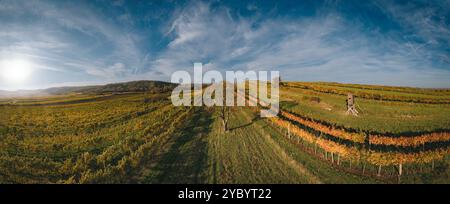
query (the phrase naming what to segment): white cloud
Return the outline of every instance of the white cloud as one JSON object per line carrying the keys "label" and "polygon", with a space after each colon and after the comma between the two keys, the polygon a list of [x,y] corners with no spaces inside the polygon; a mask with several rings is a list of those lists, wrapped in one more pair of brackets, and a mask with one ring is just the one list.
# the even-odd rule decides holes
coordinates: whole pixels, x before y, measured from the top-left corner
{"label": "white cloud", "polygon": [[450,25],[449,21],[450,15],[450,1],[437,1],[415,2],[409,2],[405,4],[398,4],[388,1],[386,2],[380,2],[379,6],[386,15],[391,17],[394,21],[398,23],[407,31],[413,34],[404,35],[403,37],[408,43],[408,50],[412,56],[413,55],[431,60],[440,59],[443,63],[450,53],[441,54],[442,48],[446,49],[450,44]]}
{"label": "white cloud", "polygon": [[[231,69],[262,70],[280,70],[283,77],[290,80],[314,80],[360,82],[365,80],[369,83],[383,83],[397,85],[414,85],[418,82],[428,86],[450,86],[438,73],[448,75],[448,71],[435,70],[431,67],[427,67],[426,72],[419,66],[432,66],[418,61],[415,56],[410,55],[407,44],[401,44],[381,34],[377,34],[376,38],[366,36],[358,25],[347,21],[335,13],[331,13],[313,18],[306,18],[301,20],[277,18],[255,23],[252,19],[238,18],[231,18],[226,8],[216,8],[213,12],[209,5],[196,2],[181,12],[172,25],[171,31],[176,36],[165,51],[154,61],[153,69],[161,72],[168,76],[177,69],[192,70],[192,62],[201,62],[221,70]],[[413,80],[403,79],[415,76]]]}
{"label": "white cloud", "polygon": [[442,81],[443,76],[449,76],[447,71],[432,68],[431,63],[410,54],[409,44],[402,44],[375,30],[368,36],[358,22],[348,22],[336,13],[330,13],[300,20],[288,19],[282,17],[266,20],[257,21],[246,18],[231,18],[227,8],[214,8],[213,12],[209,5],[197,2],[184,9],[174,21],[170,30],[171,34],[175,36],[169,47],[154,61],[152,68],[161,72],[168,76],[173,72],[180,69],[191,71],[193,62],[202,62],[210,67],[218,68],[223,71],[227,69],[280,70],[282,77],[288,80],[315,80],[369,83],[413,86],[418,85],[434,87],[450,86],[450,82]]}
{"label": "white cloud", "polygon": [[[0,31],[0,36],[9,38],[12,40],[4,41],[0,40],[0,44],[7,44],[0,47],[0,54],[6,55],[15,54],[31,56],[38,62],[43,63],[38,68],[56,70],[77,72],[82,71],[90,75],[101,78],[122,77],[126,74],[135,74],[145,61],[145,55],[137,46],[139,38],[135,33],[131,33],[116,24],[106,16],[102,16],[100,12],[83,4],[71,5],[63,4],[57,7],[48,2],[36,1],[25,1],[20,3],[13,1],[0,2],[1,7],[11,15],[22,16],[38,16],[33,24],[25,25],[21,22],[17,24],[10,22],[2,26],[8,28]],[[116,74],[118,66],[111,66],[112,60],[121,62],[122,68],[129,67],[131,71],[123,72]],[[121,19],[126,23],[128,18],[126,12]],[[102,49],[100,55],[96,50],[102,47],[113,47]],[[95,43],[82,42],[88,38]],[[73,29],[82,34],[73,35]]]}
{"label": "white cloud", "polygon": [[[84,4],[69,3],[58,6],[42,1],[24,1],[20,2],[4,0],[0,4],[0,12],[12,15],[30,15],[39,16],[33,24],[26,25],[21,22],[17,24],[4,22],[0,31],[0,57],[7,57],[13,53],[31,58],[40,69],[71,74],[83,73],[94,81],[117,81],[141,79],[168,80],[173,72],[179,70],[192,71],[194,62],[201,62],[205,64],[205,69],[232,70],[280,70],[283,80],[313,80],[402,85],[440,87],[450,87],[450,81],[444,79],[450,77],[448,69],[438,69],[431,63],[436,56],[448,64],[450,57],[445,53],[438,52],[436,47],[441,46],[440,40],[450,44],[450,30],[445,20],[436,21],[435,18],[445,18],[445,9],[424,8],[412,13],[408,12],[412,5],[400,6],[388,4],[379,5],[393,18],[413,31],[414,35],[405,35],[406,44],[376,30],[367,30],[356,20],[350,21],[329,10],[319,11],[315,17],[292,18],[281,15],[266,19],[257,6],[250,4],[246,8],[256,14],[251,17],[243,17],[233,13],[226,6],[215,6],[202,2],[190,2],[186,7],[174,9],[171,23],[160,22],[162,26],[169,25],[165,28],[154,28],[153,33],[162,31],[170,41],[163,49],[151,54],[142,51],[142,41],[146,36],[132,29],[135,23],[131,15],[126,12],[116,16],[103,16],[102,12]],[[424,43],[419,43],[414,40],[418,37],[425,39]],[[122,1],[116,1],[115,6],[120,7],[124,6]],[[146,42],[150,48],[154,45]]]}

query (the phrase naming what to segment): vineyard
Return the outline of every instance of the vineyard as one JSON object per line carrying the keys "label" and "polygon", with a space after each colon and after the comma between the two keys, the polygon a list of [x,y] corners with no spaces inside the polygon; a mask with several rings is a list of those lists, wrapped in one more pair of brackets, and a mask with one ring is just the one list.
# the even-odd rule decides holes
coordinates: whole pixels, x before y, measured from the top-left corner
{"label": "vineyard", "polygon": [[[0,99],[0,183],[400,183],[450,183],[450,107],[448,90],[439,90],[327,83],[284,82],[281,88],[281,110],[277,118],[259,118],[259,107],[229,107],[227,130],[223,130],[222,109],[218,107],[174,107],[170,100],[170,91],[173,85],[147,82],[134,82],[107,86],[58,90],[56,95],[26,98]],[[346,115],[345,95],[348,91],[356,95],[357,108],[361,113],[357,116]]]}
{"label": "vineyard", "polygon": [[[366,165],[376,166],[375,173],[379,178],[382,174],[382,168],[389,170],[385,172],[385,176],[397,176],[399,183],[408,165],[410,175],[427,171],[432,174],[441,174],[443,178],[448,179],[448,156],[450,152],[450,121],[448,117],[450,105],[439,100],[443,98],[448,98],[448,90],[431,90],[395,87],[352,85],[332,83],[285,83],[281,98],[285,100],[281,104],[282,110],[278,118],[272,118],[272,123],[282,128],[288,136],[298,137],[313,149],[316,155],[318,147],[323,151],[325,160],[331,154],[331,162],[339,165],[343,159],[350,163],[355,162],[363,165],[361,173],[365,173]],[[362,114],[355,116],[345,115],[345,106],[336,104],[337,100],[344,104],[345,98],[343,92],[351,93],[361,97],[358,108]],[[426,102],[409,100],[406,94],[427,95],[440,97]],[[380,97],[373,98],[367,95],[368,91],[380,93]],[[438,162],[440,166],[438,172],[434,172]],[[411,117],[402,117],[402,114],[407,114]],[[399,94],[392,97],[393,93],[401,93],[405,94]],[[382,127],[378,127],[383,119]],[[299,84],[304,86],[299,88]]]}

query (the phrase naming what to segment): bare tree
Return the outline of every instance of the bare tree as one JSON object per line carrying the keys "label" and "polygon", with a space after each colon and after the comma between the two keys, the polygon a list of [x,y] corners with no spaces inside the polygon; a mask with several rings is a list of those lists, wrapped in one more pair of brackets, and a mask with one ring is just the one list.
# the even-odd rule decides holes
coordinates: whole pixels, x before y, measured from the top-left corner
{"label": "bare tree", "polygon": [[219,117],[222,119],[223,126],[223,130],[224,132],[228,132],[229,128],[228,130],[228,123],[230,112],[230,108],[226,106],[222,106],[221,109]]}

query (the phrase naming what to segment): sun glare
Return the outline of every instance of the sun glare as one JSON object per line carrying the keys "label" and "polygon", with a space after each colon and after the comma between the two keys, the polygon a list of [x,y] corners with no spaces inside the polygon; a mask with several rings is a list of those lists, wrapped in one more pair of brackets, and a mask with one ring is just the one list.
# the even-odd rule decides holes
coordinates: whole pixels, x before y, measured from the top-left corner
{"label": "sun glare", "polygon": [[20,59],[16,59],[12,60],[6,60],[1,62],[0,65],[0,71],[1,77],[9,82],[15,83],[19,83],[23,82],[30,76],[31,72],[31,67],[30,63],[26,60]]}

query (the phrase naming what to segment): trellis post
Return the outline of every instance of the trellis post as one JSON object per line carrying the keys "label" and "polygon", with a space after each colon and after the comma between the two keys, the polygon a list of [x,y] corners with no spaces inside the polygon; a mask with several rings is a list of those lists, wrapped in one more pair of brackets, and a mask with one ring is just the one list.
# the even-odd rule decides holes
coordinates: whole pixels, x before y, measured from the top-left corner
{"label": "trellis post", "polygon": [[337,165],[340,165],[340,155],[341,154],[337,153]]}
{"label": "trellis post", "polygon": [[432,171],[434,171],[435,163],[433,159],[432,162]]}
{"label": "trellis post", "polygon": [[288,127],[288,136],[290,139],[290,130],[291,124],[289,122]]}

